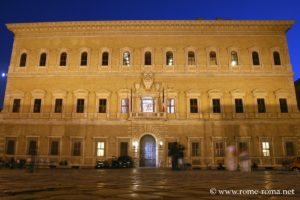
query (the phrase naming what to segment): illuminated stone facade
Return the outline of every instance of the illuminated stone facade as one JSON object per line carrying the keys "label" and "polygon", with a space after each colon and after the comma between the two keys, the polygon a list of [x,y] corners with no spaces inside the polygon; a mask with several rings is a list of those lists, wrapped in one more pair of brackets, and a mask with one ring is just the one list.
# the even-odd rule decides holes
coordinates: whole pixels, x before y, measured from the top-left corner
{"label": "illuminated stone facade", "polygon": [[292,158],[300,154],[300,116],[297,109],[292,70],[285,33],[292,25],[294,21],[246,21],[224,20],[190,20],[186,21],[114,21],[68,22],[7,24],[8,29],[15,34],[3,111],[0,116],[0,157],[28,158],[35,153],[40,161],[58,162],[66,159],[71,166],[93,166],[97,160],[123,155],[129,155],[133,157],[137,166],[169,167],[168,145],[176,141],[185,146],[185,161],[199,167],[215,167],[224,161],[226,146],[233,145],[239,150],[247,148],[253,161],[260,166],[280,166],[284,158]]}

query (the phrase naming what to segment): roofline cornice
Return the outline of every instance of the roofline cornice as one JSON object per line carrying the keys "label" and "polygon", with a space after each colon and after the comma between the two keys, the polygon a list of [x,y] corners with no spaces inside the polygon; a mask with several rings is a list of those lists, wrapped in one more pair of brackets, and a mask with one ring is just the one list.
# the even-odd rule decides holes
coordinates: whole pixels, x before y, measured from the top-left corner
{"label": "roofline cornice", "polygon": [[190,31],[199,32],[212,32],[216,31],[227,32],[241,32],[239,31],[256,32],[285,33],[291,28],[295,21],[293,20],[125,20],[123,21],[80,21],[58,22],[21,23],[16,23],[6,24],[7,28],[16,35],[24,35],[35,33],[54,33],[78,32],[76,33],[85,32],[92,32],[94,33],[98,31],[105,32],[130,32],[137,31],[141,33],[146,32],[186,32]]}

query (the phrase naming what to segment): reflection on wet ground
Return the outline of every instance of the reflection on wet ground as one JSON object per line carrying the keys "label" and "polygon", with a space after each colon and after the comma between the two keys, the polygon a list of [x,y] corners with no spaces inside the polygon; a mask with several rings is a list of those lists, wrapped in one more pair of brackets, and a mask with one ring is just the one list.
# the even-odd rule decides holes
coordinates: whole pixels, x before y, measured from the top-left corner
{"label": "reflection on wet ground", "polygon": [[[236,172],[195,170],[183,171],[172,171],[168,169],[117,169],[105,170],[83,169],[39,169],[33,173],[23,170],[10,170],[4,169],[0,170],[0,199],[82,199],[234,199],[264,199],[295,199],[300,198],[300,186],[299,181],[300,173],[277,171],[260,171],[248,173]],[[296,194],[287,196],[285,195],[276,196],[272,195],[251,195],[238,195],[234,196],[224,195],[214,195],[210,194],[210,188],[223,189],[233,189],[237,190],[246,189],[294,189]]]}

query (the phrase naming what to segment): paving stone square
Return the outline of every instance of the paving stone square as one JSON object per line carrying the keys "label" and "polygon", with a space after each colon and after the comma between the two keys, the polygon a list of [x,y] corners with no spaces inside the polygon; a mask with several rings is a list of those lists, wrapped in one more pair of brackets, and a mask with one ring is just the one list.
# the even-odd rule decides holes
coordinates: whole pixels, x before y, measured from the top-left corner
{"label": "paving stone square", "polygon": [[[285,171],[256,171],[248,173],[242,172],[234,172],[211,170],[196,170],[174,171],[167,169],[145,168],[135,168],[131,169],[46,169],[38,169],[31,173],[27,170],[10,169],[0,169],[0,200],[25,199],[43,199],[58,200],[70,199],[74,200],[81,199],[140,199],[186,199],[190,200],[195,199],[278,199],[300,199],[299,172]],[[218,190],[272,190],[276,191],[287,190],[293,190],[295,194],[286,195],[270,194],[262,195],[240,194],[232,195],[220,194]]]}

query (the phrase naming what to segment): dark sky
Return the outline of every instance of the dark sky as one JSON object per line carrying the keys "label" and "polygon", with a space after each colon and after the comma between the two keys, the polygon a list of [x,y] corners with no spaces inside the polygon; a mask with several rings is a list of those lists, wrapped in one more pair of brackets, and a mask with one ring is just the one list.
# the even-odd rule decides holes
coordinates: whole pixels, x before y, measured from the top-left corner
{"label": "dark sky", "polygon": [[[120,0],[0,0],[0,70],[1,74],[7,72],[13,39],[13,35],[5,28],[5,23],[22,22],[34,22],[57,21],[99,20],[150,19],[194,19],[198,18],[211,19],[219,18],[230,19],[248,19],[252,20],[269,19],[289,19],[296,20],[296,24],[292,28],[287,34],[292,65],[295,73],[295,80],[300,78],[300,0],[128,0],[124,1]],[[2,101],[4,93],[5,78],[0,76],[0,109],[2,106]]]}

